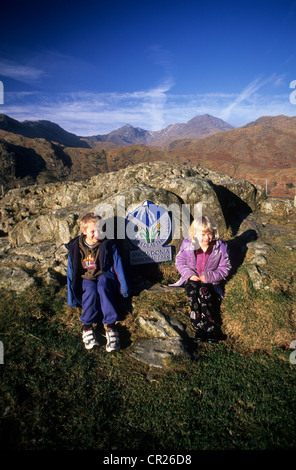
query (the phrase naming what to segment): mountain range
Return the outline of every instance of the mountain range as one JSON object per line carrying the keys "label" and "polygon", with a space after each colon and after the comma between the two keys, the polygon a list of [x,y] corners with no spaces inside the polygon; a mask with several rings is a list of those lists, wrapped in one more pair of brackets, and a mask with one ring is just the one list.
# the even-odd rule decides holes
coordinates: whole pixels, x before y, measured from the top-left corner
{"label": "mountain range", "polygon": [[185,123],[178,123],[172,124],[158,131],[148,131],[138,127],[134,127],[128,124],[105,135],[97,135],[84,138],[86,142],[88,142],[90,146],[94,146],[99,142],[107,142],[115,144],[117,146],[122,146],[139,144],[157,146],[161,147],[165,144],[175,140],[186,138],[195,139],[199,139],[216,133],[233,129],[233,126],[216,117],[206,114],[205,115],[197,116]]}
{"label": "mountain range", "polygon": [[158,131],[150,131],[127,124],[107,134],[90,136],[78,136],[72,133],[66,131],[58,125],[49,121],[44,120],[36,121],[26,121],[20,122],[4,114],[0,114],[0,129],[9,132],[31,138],[41,138],[61,144],[66,147],[90,148],[99,147],[98,143],[107,143],[114,144],[109,147],[143,144],[141,145],[155,145],[160,146],[173,140],[185,138],[197,139],[208,136],[215,133],[233,129],[233,127],[222,120],[207,114],[195,117],[186,123],[172,124]]}
{"label": "mountain range", "polygon": [[148,131],[128,124],[107,134],[90,136],[78,136],[63,129],[58,125],[49,121],[26,121],[20,122],[2,113],[0,117],[0,182],[3,190],[22,185],[55,181],[76,180],[88,178],[99,172],[115,171],[137,163],[160,160],[207,167],[238,178],[246,179],[255,184],[266,186],[270,195],[286,197],[293,197],[295,193],[296,181],[296,117],[278,116],[264,116],[239,128],[234,128],[222,120],[207,114],[195,117],[186,123],[176,123],[158,131]]}

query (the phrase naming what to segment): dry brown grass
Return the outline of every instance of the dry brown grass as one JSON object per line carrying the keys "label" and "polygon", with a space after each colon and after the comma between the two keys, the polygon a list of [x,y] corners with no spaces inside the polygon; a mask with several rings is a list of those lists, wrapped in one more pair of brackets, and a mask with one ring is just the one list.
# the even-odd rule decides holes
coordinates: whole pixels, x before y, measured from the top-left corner
{"label": "dry brown grass", "polygon": [[296,253],[281,246],[276,246],[274,252],[269,257],[265,270],[269,277],[269,285],[267,289],[255,290],[244,266],[240,268],[236,275],[230,280],[226,287],[226,294],[222,306],[223,325],[225,333],[251,351],[258,350],[271,350],[273,346],[287,348],[292,340],[296,338],[296,311],[295,307],[296,291],[294,268],[296,260]]}

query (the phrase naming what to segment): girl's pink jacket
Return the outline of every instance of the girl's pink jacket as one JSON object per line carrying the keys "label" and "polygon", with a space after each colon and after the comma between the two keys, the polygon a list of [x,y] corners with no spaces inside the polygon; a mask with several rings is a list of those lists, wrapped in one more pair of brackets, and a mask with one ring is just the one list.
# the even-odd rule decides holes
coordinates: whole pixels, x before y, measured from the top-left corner
{"label": "girl's pink jacket", "polygon": [[[222,295],[222,291],[220,288],[219,284],[226,279],[230,271],[231,267],[230,259],[229,258],[227,244],[220,239],[219,239],[214,242],[213,248],[208,259],[203,274],[205,277],[207,283],[213,284],[219,295]],[[195,251],[198,247],[187,236],[183,241],[179,252],[176,257],[175,265],[181,275],[180,279],[175,284],[171,284],[171,286],[182,286],[186,280],[188,280],[192,275],[196,275],[196,256]]]}

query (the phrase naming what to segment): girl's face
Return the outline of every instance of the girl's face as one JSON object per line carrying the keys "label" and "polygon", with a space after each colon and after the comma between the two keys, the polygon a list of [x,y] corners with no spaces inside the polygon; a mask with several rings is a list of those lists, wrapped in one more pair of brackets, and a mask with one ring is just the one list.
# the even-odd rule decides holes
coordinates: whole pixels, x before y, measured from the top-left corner
{"label": "girl's face", "polygon": [[213,236],[211,232],[206,232],[205,230],[201,229],[197,229],[195,234],[195,238],[196,238],[199,244],[202,249],[207,249],[212,241],[213,240]]}

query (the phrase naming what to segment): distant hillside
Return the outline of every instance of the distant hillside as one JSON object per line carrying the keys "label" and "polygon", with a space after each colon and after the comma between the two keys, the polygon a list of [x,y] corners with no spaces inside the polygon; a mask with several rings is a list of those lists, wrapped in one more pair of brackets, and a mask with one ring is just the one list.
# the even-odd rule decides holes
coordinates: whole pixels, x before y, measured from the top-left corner
{"label": "distant hillside", "polygon": [[87,178],[99,172],[107,172],[105,152],[86,148],[82,148],[64,147],[63,145],[41,138],[29,138],[22,135],[0,130],[0,182],[2,189],[10,189],[21,186],[38,183],[44,183],[71,180],[78,180]]}
{"label": "distant hillside", "polygon": [[133,145],[143,144],[144,145],[162,146],[167,143],[173,140],[187,138],[198,139],[220,132],[231,130],[234,128],[222,120],[207,114],[195,117],[186,123],[180,123],[172,124],[163,129],[156,131],[149,131],[136,127],[136,128],[128,124],[105,135],[97,135],[83,138],[90,146],[94,146],[99,142],[112,143],[118,146]]}
{"label": "distant hillside", "polygon": [[65,131],[59,126],[48,121],[26,122],[21,123],[4,115],[0,115],[0,184],[7,189],[28,184],[57,181],[86,179],[96,174],[119,170],[128,166],[145,162],[162,161],[202,166],[219,171],[234,177],[245,179],[257,185],[267,186],[270,196],[294,197],[296,185],[296,117],[278,116],[273,117],[265,116],[236,129],[211,115],[197,116],[185,124],[173,124],[162,130],[150,132],[128,125],[103,136],[79,137]]}
{"label": "distant hillside", "polygon": [[203,165],[223,172],[237,178],[244,178],[254,183],[265,186],[267,181],[268,191],[273,195],[294,197],[296,184],[296,117],[289,117],[281,115],[273,117],[262,117],[255,121],[238,128],[222,133],[213,135],[197,141],[189,139],[172,142],[165,146],[165,150],[173,154],[190,160],[191,164],[199,162]]}
{"label": "distant hillside", "polygon": [[26,121],[20,122],[4,114],[0,114],[0,130],[24,136],[30,138],[41,138],[58,143],[66,147],[80,147],[85,148],[89,147],[87,143],[74,134],[68,132],[56,124],[46,120],[34,121]]}
{"label": "distant hillside", "polygon": [[280,115],[276,116],[263,116],[254,121],[248,123],[241,127],[243,129],[264,125],[267,126],[275,127],[288,130],[288,129],[292,131],[295,130],[296,120],[296,116],[294,117],[288,117],[284,115]]}
{"label": "distant hillside", "polygon": [[[38,121],[26,121],[20,122],[4,114],[0,114],[0,183],[3,189],[8,189],[29,184],[89,178],[96,173],[114,171],[138,163],[159,160],[171,161],[170,153],[153,147],[149,148],[146,143],[160,140],[170,135],[171,139],[186,135],[192,135],[195,139],[202,135],[228,128],[227,124],[209,115],[197,117],[185,124],[172,125],[161,131],[150,132],[140,128],[135,128],[128,124],[103,136],[80,137],[66,131],[56,124],[46,120]],[[172,157],[175,162],[179,158]]]}
{"label": "distant hillside", "polygon": [[141,144],[145,144],[148,136],[150,132],[138,127],[136,128],[128,124],[123,126],[118,129],[111,132],[107,134],[102,135],[98,135],[87,137],[81,138],[84,140],[92,147],[96,146],[97,143],[109,143],[116,144],[110,147],[121,146]]}
{"label": "distant hillside", "polygon": [[160,146],[161,147],[165,144],[174,140],[187,138],[195,140],[199,139],[218,133],[224,132],[233,129],[233,126],[232,126],[220,119],[207,114],[203,115],[197,116],[186,123],[173,124],[159,131],[152,132],[147,144]]}

